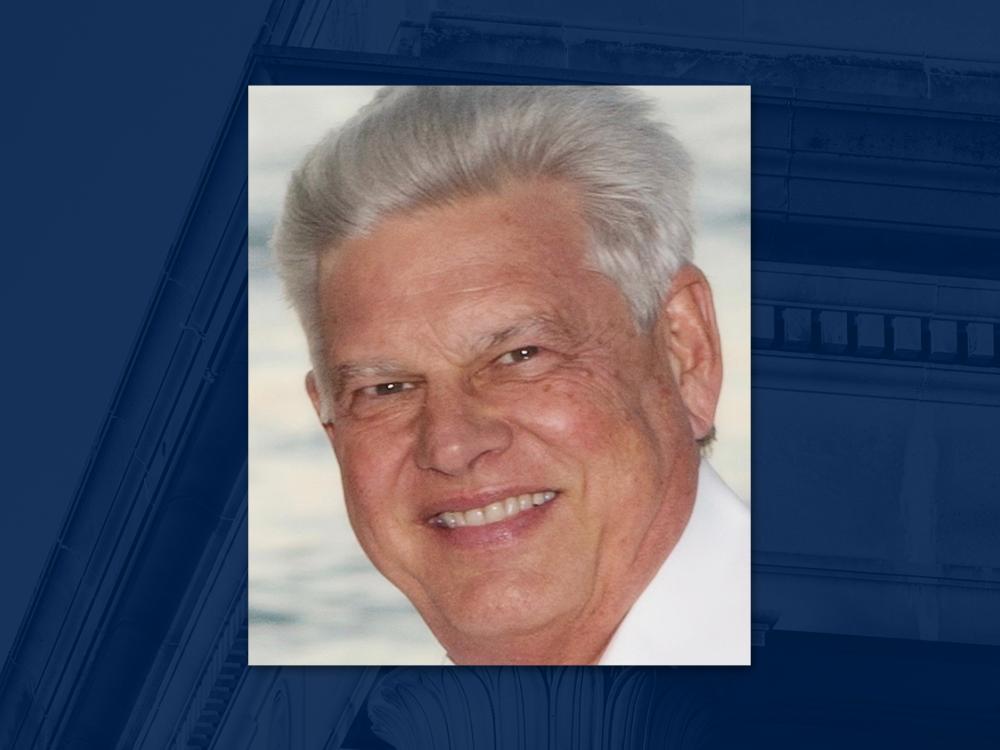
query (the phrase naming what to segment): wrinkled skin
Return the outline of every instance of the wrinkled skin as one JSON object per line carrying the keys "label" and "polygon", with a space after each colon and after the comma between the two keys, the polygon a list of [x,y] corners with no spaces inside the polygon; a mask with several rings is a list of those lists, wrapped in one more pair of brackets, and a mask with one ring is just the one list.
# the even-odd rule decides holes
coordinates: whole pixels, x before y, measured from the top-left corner
{"label": "wrinkled skin", "polygon": [[[640,331],[618,286],[587,264],[587,233],[573,188],[558,182],[509,184],[503,191],[384,219],[375,229],[328,254],[321,267],[325,354],[334,396],[334,420],[325,427],[340,464],[349,517],[363,548],[379,570],[408,596],[456,663],[594,663],[631,605],[676,543],[690,514],[697,482],[698,440],[711,428],[722,373],[709,286],[696,268],[687,265],[676,276],[652,331]],[[555,501],[511,523],[469,531],[436,527],[430,518],[473,494],[510,489],[559,491]],[[306,381],[318,411],[319,391],[311,374]]]}

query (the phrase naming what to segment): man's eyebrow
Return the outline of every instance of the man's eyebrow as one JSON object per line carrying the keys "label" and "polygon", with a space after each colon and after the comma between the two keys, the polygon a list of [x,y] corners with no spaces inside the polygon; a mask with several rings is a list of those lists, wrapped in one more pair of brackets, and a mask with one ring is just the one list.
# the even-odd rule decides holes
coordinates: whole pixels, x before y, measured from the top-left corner
{"label": "man's eyebrow", "polygon": [[332,373],[334,397],[339,398],[343,395],[343,391],[349,382],[353,380],[362,380],[372,378],[398,378],[410,376],[409,372],[399,364],[391,362],[374,362],[370,363],[350,362],[345,362],[334,367]]}
{"label": "man's eyebrow", "polygon": [[485,334],[476,338],[474,342],[474,348],[481,351],[487,351],[513,339],[528,336],[543,336],[561,341],[572,339],[569,326],[561,319],[545,315],[533,315],[496,331]]}

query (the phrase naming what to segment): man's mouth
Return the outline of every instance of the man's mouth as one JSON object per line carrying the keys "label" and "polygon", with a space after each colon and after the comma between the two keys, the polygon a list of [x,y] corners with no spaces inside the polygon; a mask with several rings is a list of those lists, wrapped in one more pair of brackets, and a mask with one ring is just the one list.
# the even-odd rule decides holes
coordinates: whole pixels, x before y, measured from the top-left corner
{"label": "man's mouth", "polygon": [[468,526],[481,526],[501,522],[545,504],[554,499],[558,493],[552,489],[538,492],[511,496],[504,499],[484,506],[462,511],[445,511],[434,516],[429,520],[432,525],[448,528],[456,528]]}

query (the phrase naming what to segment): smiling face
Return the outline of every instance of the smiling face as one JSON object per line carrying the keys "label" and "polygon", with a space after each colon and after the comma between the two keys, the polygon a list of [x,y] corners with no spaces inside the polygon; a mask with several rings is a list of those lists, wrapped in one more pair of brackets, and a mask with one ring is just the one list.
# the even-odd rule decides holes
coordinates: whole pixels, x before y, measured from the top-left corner
{"label": "smiling face", "polygon": [[350,519],[363,548],[381,572],[409,597],[455,661],[470,663],[591,663],[677,540],[691,511],[698,463],[697,439],[711,427],[711,415],[695,382],[690,347],[677,345],[684,333],[666,319],[651,332],[638,331],[619,287],[585,263],[586,229],[571,188],[550,182],[512,185],[503,191],[394,217],[328,255],[321,270],[325,348],[335,415],[327,430],[339,461]]}

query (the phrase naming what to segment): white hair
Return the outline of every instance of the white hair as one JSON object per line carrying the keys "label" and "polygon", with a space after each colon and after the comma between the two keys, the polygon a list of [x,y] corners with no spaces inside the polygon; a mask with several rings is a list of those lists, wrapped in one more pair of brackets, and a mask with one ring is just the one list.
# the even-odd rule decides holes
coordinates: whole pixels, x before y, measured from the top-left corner
{"label": "white hair", "polygon": [[691,161],[682,145],[653,114],[653,105],[636,91],[616,87],[429,86],[383,88],[354,117],[322,138],[293,173],[272,242],[288,295],[305,330],[323,404],[320,417],[331,420],[319,296],[319,263],[322,255],[363,234],[390,215],[494,191],[513,180],[540,178],[561,179],[576,187],[590,235],[590,263],[620,286],[638,325],[648,329],[656,321],[662,297],[675,271],[692,257]]}

